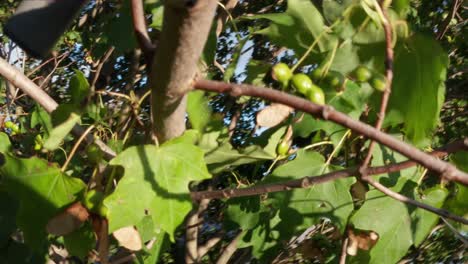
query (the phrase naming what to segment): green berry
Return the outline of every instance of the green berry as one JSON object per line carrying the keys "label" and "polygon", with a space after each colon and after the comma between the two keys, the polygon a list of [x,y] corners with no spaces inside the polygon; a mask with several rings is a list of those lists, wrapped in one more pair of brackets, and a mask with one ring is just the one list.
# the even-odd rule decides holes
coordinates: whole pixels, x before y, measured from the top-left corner
{"label": "green berry", "polygon": [[89,161],[95,164],[99,163],[103,158],[103,153],[100,148],[96,145],[94,144],[92,144],[88,146],[86,150],[87,156]]}
{"label": "green berry", "polygon": [[313,81],[317,82],[322,79],[323,72],[323,68],[319,67],[315,69],[311,72],[311,77]]}
{"label": "green berry", "polygon": [[371,72],[367,67],[363,66],[360,66],[354,70],[354,74],[353,74],[356,80],[356,81],[361,82],[366,82],[372,77],[372,73]]}
{"label": "green berry", "polygon": [[329,72],[326,77],[325,79],[327,83],[330,87],[335,89],[338,90],[342,88],[345,80],[344,76],[338,72]]}
{"label": "green berry", "polygon": [[323,90],[319,87],[314,85],[307,95],[307,97],[311,102],[316,104],[323,105],[325,104],[325,96]]}
{"label": "green berry", "polygon": [[283,63],[279,63],[275,65],[274,65],[272,69],[272,78],[282,83],[286,83],[291,79],[292,75],[293,75],[291,70],[287,64]]}
{"label": "green berry", "polygon": [[383,75],[377,74],[378,75],[374,75],[370,81],[370,85],[375,89],[383,92],[385,90],[386,84],[386,79]]}
{"label": "green berry", "polygon": [[38,143],[35,143],[34,148],[35,151],[38,151],[42,149],[42,145]]}
{"label": "green berry", "polygon": [[313,83],[311,79],[306,75],[302,73],[300,73],[294,75],[291,80],[292,86],[295,89],[302,94],[305,95],[312,89]]}
{"label": "green berry", "polygon": [[4,127],[7,128],[11,129],[15,124],[11,121],[7,121],[4,123]]}
{"label": "green berry", "polygon": [[13,124],[13,126],[11,128],[12,131],[16,133],[20,133],[20,129],[18,125],[17,124]]}
{"label": "green berry", "polygon": [[280,156],[286,156],[288,154],[290,146],[287,141],[282,140],[277,146],[276,151],[277,155]]}

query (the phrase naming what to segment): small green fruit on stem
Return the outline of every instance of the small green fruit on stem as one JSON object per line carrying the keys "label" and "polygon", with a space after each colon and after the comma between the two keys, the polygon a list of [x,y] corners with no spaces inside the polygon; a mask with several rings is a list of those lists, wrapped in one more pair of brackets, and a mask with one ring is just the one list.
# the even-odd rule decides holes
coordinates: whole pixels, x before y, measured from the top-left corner
{"label": "small green fruit on stem", "polygon": [[312,89],[313,85],[313,83],[311,79],[306,75],[302,73],[300,73],[294,75],[291,80],[292,87],[298,91],[300,93],[304,95],[307,95],[310,90]]}
{"label": "small green fruit on stem", "polygon": [[386,79],[383,75],[377,74],[375,75],[374,75],[370,81],[370,85],[375,89],[379,91],[384,91],[386,87]]}
{"label": "small green fruit on stem", "polygon": [[367,67],[363,66],[359,66],[354,70],[353,75],[357,82],[366,82],[372,77],[372,73],[371,72]]}
{"label": "small green fruit on stem", "polygon": [[320,87],[313,85],[312,89],[308,91],[307,97],[311,102],[316,104],[323,105],[325,104],[325,96],[323,91]]}
{"label": "small green fruit on stem", "polygon": [[284,140],[282,140],[277,146],[276,151],[277,155],[282,157],[287,155],[289,151],[290,146],[289,143]]}

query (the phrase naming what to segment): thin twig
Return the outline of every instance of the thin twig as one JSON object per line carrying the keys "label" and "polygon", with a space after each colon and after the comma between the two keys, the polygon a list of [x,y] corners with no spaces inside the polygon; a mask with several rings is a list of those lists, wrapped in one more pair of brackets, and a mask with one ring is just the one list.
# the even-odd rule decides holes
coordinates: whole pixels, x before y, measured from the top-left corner
{"label": "thin twig", "polygon": [[223,237],[221,234],[210,239],[204,244],[198,247],[198,258],[199,260],[204,256],[215,246],[221,241]]}
{"label": "thin twig", "polygon": [[136,35],[139,46],[144,54],[145,60],[147,65],[150,65],[153,59],[154,54],[155,50],[155,46],[152,42],[147,31],[147,27],[144,12],[143,4],[143,0],[131,0],[131,9],[134,31]]}
{"label": "thin twig", "polygon": [[[33,82],[17,69],[4,60],[0,58],[0,75],[10,82],[16,87],[20,89],[29,96],[40,105],[49,113],[50,113],[56,109],[58,105],[46,92],[41,89]],[[102,150],[105,155],[105,159],[110,159],[116,156],[115,152],[106,145],[105,143],[91,135],[88,135],[85,140],[89,143],[94,143]],[[73,129],[72,132],[76,135],[80,136],[84,131],[81,126],[76,125]]]}
{"label": "thin twig", "polygon": [[446,226],[451,230],[454,234],[465,246],[466,247],[468,247],[468,239],[462,234],[454,227],[443,217],[441,217],[441,218]]}
{"label": "thin twig", "polygon": [[[357,175],[359,174],[359,166],[353,167],[320,175],[321,176],[310,176],[299,179],[284,182],[254,186],[240,189],[229,189],[209,191],[192,192],[191,196],[193,200],[210,199],[218,199],[240,197],[258,195],[266,193],[284,191],[290,190],[296,188],[307,188],[316,184]],[[405,161],[399,163],[382,166],[368,168],[366,173],[369,175],[374,175],[397,172],[411,167],[417,165],[417,163],[413,161]],[[468,138],[451,143],[429,154],[436,157],[440,157],[462,150],[468,150]]]}
{"label": "thin twig", "polygon": [[[384,30],[385,34],[386,48],[385,71],[385,79],[386,81],[379,112],[377,116],[377,121],[375,125],[375,129],[380,131],[384,120],[387,107],[390,96],[393,79],[393,68],[394,54],[392,40],[392,26],[390,22],[387,10],[387,7],[383,4],[381,9],[382,19],[382,23]],[[374,147],[375,147],[376,142],[372,140],[370,143],[367,154],[361,166],[363,173],[368,166],[371,160]],[[376,8],[380,8],[377,4]],[[366,177],[366,174],[361,176]]]}
{"label": "thin twig", "polygon": [[216,263],[217,264],[223,264],[228,263],[229,260],[235,252],[236,251],[238,242],[242,236],[243,236],[244,232],[240,232],[226,247],[218,259]]}
{"label": "thin twig", "polygon": [[347,115],[335,110],[333,107],[325,105],[318,105],[304,99],[277,90],[260,87],[252,85],[242,85],[209,80],[196,80],[193,87],[195,89],[229,94],[235,97],[239,97],[244,95],[262,98],[274,102],[280,103],[308,113],[325,120],[329,120],[341,125],[380,143],[415,161],[425,167],[438,173],[445,179],[468,185],[468,174],[459,170],[453,165],[447,162],[437,159],[405,142],[399,140],[392,136],[382,132],[360,121],[352,119]]}
{"label": "thin twig", "polygon": [[198,243],[198,210],[194,209],[193,209],[189,215],[187,219],[186,226],[186,242],[185,263],[197,263],[198,257],[198,249],[197,251]]}
{"label": "thin twig", "polygon": [[349,238],[348,239],[347,237],[343,239],[342,247],[341,249],[341,253],[340,257],[339,264],[346,264],[347,252],[347,250]]}
{"label": "thin twig", "polygon": [[89,133],[89,132],[96,126],[92,125],[88,127],[79,138],[73,147],[71,151],[61,169],[62,172],[64,172],[75,153],[81,143],[86,137]]}
{"label": "thin twig", "polygon": [[468,225],[468,219],[455,215],[451,213],[446,210],[433,207],[424,203],[414,200],[399,193],[395,192],[369,177],[365,179],[368,183],[381,192],[392,198],[401,202],[407,203],[439,215],[467,225]]}
{"label": "thin twig", "polygon": [[463,2],[464,1],[456,0],[455,0],[452,8],[449,15],[446,17],[438,31],[438,33],[436,37],[437,40],[441,40],[449,29],[450,23],[457,13],[458,9],[462,6]]}
{"label": "thin twig", "polygon": [[110,57],[115,49],[114,47],[110,47],[101,59],[94,74],[90,87],[90,92],[92,95],[95,91],[95,86],[99,77],[104,64]]}

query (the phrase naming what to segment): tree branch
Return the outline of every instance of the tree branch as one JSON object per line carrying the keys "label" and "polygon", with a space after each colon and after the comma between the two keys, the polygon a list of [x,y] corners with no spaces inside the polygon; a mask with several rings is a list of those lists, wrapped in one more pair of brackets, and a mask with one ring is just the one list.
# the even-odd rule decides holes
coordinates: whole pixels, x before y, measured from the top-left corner
{"label": "tree branch", "polygon": [[217,264],[223,264],[228,263],[229,260],[235,252],[237,248],[238,241],[241,239],[244,232],[241,231],[225,248],[224,250],[218,259],[216,263]]}
{"label": "tree branch", "polygon": [[[273,192],[286,191],[296,188],[307,188],[317,184],[357,175],[359,174],[359,166],[349,168],[328,173],[318,176],[310,176],[299,179],[279,183],[275,183],[255,186],[239,189],[229,189],[210,191],[191,192],[191,198],[194,200],[209,199],[218,199],[250,196]],[[417,163],[413,161],[406,161],[398,163],[382,166],[367,168],[366,174],[370,175],[375,175],[396,172],[417,165]],[[445,146],[429,154],[437,157],[442,157],[448,154],[456,152],[460,150],[468,150],[468,138],[463,139],[465,140],[456,141]]]}
{"label": "tree branch", "polygon": [[468,219],[452,214],[446,210],[437,208],[431,206],[409,198],[399,193],[393,191],[371,178],[367,178],[366,181],[375,188],[383,193],[388,196],[398,201],[413,205],[436,214],[453,220],[464,224],[468,226]]}
{"label": "tree branch", "polygon": [[[56,109],[58,105],[46,92],[41,89],[33,82],[22,73],[13,66],[1,58],[0,59],[0,75],[1,75],[15,86],[20,89],[29,96],[40,105],[49,113],[50,113]],[[89,144],[94,142],[103,152],[106,158],[110,159],[116,156],[115,152],[106,145],[100,140],[96,138],[91,134],[88,134],[85,139]],[[80,126],[76,125],[72,131],[75,135],[79,136],[84,133],[84,129]]]}
{"label": "tree branch", "polygon": [[[161,142],[181,135],[185,130],[186,100],[185,94],[190,90],[197,71],[197,64],[202,52],[210,30],[217,4],[217,0],[205,0],[201,1],[165,1],[163,27],[160,40],[156,54],[152,64],[152,69],[149,79],[150,86],[152,90],[152,111],[153,135]],[[190,2],[195,4],[189,7]]]}
{"label": "tree branch", "polygon": [[443,38],[447,31],[450,25],[451,20],[454,18],[459,8],[462,6],[463,2],[463,1],[458,0],[454,0],[453,6],[451,11],[450,13],[445,19],[438,30],[438,33],[436,37],[437,40],[441,40]]}
{"label": "tree branch", "polygon": [[146,63],[149,67],[153,59],[156,46],[152,42],[147,31],[147,27],[144,13],[143,0],[131,0],[132,22],[133,20],[134,31],[139,45],[144,54]]}
{"label": "tree branch", "polygon": [[[387,6],[384,6],[386,1],[382,1],[381,10],[383,15],[382,24],[385,33],[386,47],[385,72],[385,89],[383,93],[382,99],[379,112],[377,116],[377,120],[375,125],[375,129],[380,131],[384,120],[388,103],[390,97],[393,79],[393,67],[394,55],[392,37],[392,26],[390,22],[387,10]],[[361,171],[364,172],[368,166],[371,160],[374,147],[376,142],[372,140],[370,143],[367,154],[361,166]],[[363,177],[368,176],[363,174]]]}
{"label": "tree branch", "polygon": [[249,85],[243,85],[207,80],[197,80],[194,85],[194,89],[223,93],[227,93],[234,97],[245,96],[252,96],[287,105],[301,111],[311,114],[316,117],[332,121],[380,143],[394,150],[427,168],[441,174],[441,177],[467,185],[468,185],[468,174],[461,171],[451,164],[443,161],[431,156],[412,146],[378,130],[373,127],[359,121],[355,120],[344,114],[333,109],[331,106],[314,104],[307,100],[286,93],[271,89]]}

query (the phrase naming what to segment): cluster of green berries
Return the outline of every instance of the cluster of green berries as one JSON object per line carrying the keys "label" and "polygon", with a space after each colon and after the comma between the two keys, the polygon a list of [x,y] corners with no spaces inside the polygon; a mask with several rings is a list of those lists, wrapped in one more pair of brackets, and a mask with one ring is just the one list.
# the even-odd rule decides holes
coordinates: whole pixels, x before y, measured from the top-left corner
{"label": "cluster of green berries", "polygon": [[294,74],[292,72],[288,65],[284,63],[279,63],[272,67],[272,74],[274,79],[282,83],[285,88],[288,83],[297,91],[314,103],[322,105],[325,104],[325,96],[323,90],[312,82],[308,75],[302,73]]}
{"label": "cluster of green berries", "polygon": [[44,143],[43,140],[42,136],[39,134],[37,134],[35,138],[35,141],[34,150],[38,151],[42,149],[43,143]]}
{"label": "cluster of green berries", "polygon": [[11,121],[7,121],[4,123],[4,127],[10,129],[11,131],[11,135],[13,136],[20,133],[20,130],[18,125]]}
{"label": "cluster of green berries", "polygon": [[360,83],[368,82],[375,89],[380,91],[384,91],[385,89],[386,84],[386,80],[384,76],[382,74],[376,73],[371,72],[371,70],[364,66],[358,66],[353,72],[353,76],[357,82],[362,82]]}

